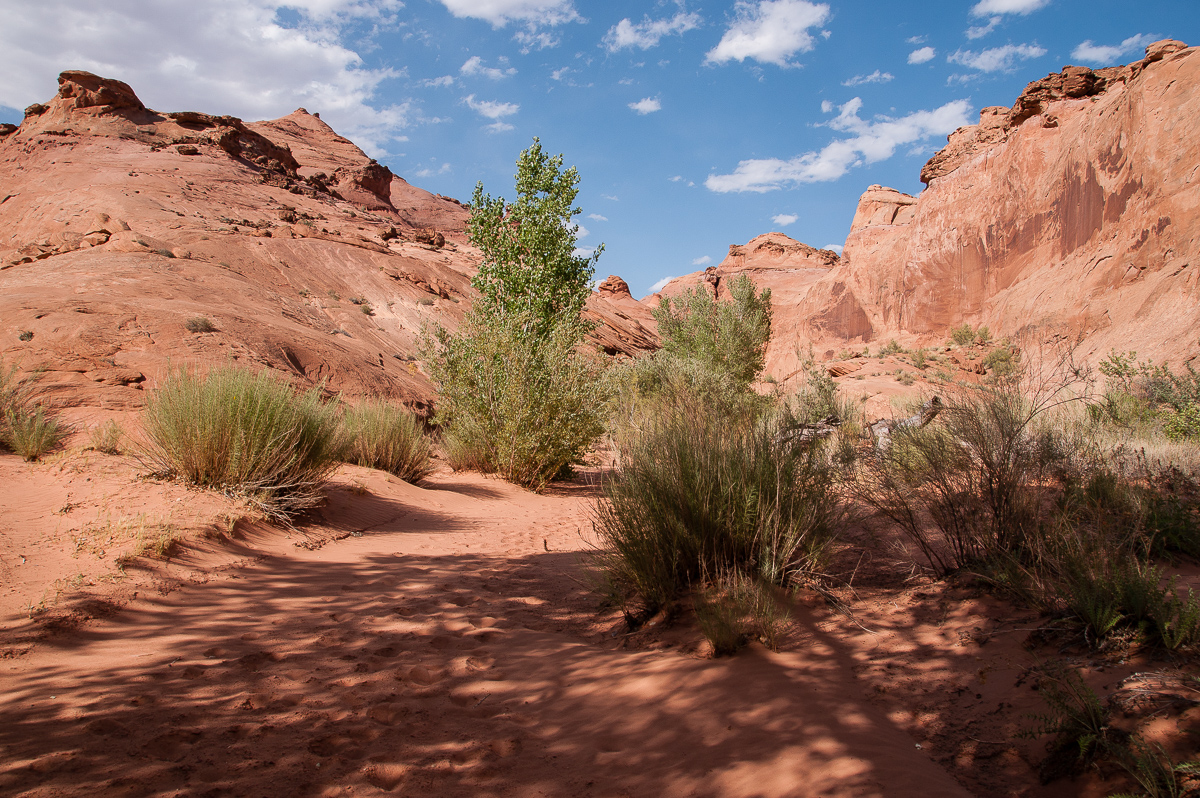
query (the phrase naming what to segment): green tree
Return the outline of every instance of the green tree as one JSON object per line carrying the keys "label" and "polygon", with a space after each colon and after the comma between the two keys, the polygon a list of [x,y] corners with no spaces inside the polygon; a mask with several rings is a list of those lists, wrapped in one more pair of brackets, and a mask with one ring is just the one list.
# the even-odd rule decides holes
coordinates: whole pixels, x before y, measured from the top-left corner
{"label": "green tree", "polygon": [[536,137],[533,146],[521,153],[517,161],[516,187],[517,199],[512,202],[485,194],[482,182],[478,182],[472,200],[472,215],[467,225],[471,242],[482,250],[484,259],[472,283],[481,296],[475,307],[492,317],[527,310],[537,321],[534,335],[549,335],[549,327],[562,319],[578,317],[585,305],[597,261],[603,249],[602,244],[588,257],[575,255],[578,226],[571,220],[582,211],[574,204],[578,193],[579,175],[574,167],[562,171],[563,155],[547,156]]}
{"label": "green tree", "polygon": [[439,392],[437,421],[457,462],[469,463],[536,491],[579,459],[604,429],[598,413],[600,361],[582,346],[589,326],[581,317],[601,247],[587,258],[574,254],[578,227],[571,220],[582,211],[574,205],[580,180],[574,168],[562,170],[563,155],[547,156],[535,137],[533,146],[520,154],[516,177],[517,199],[511,203],[485,194],[481,183],[476,186],[468,228],[471,242],[483,252],[483,262],[472,284],[480,293],[456,335],[440,327],[424,338],[425,361]]}

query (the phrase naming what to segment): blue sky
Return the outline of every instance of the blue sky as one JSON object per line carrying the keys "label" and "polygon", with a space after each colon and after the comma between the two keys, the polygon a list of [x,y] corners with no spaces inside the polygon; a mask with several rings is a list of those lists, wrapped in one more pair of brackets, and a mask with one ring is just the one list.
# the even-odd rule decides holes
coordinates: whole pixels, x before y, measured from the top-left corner
{"label": "blue sky", "polygon": [[20,122],[24,106],[53,96],[57,72],[75,67],[128,81],[151,108],[233,114],[249,120],[276,117],[305,106],[416,186],[468,200],[477,180],[491,193],[511,196],[515,156],[536,137],[581,171],[581,248],[606,243],[597,275],[620,274],[640,296],[660,280],[720,262],[729,247],[773,229],[815,246],[842,244],[860,193],[875,182],[916,194],[920,167],[957,125],[976,122],[982,106],[1011,105],[1026,83],[1071,63],[1098,67],[1140,59],[1146,42],[1169,37],[1200,44],[1200,4],[1192,0],[1124,2],[1061,0],[965,0],[901,3],[872,0],[648,0],[298,0],[284,5],[270,0],[105,0],[0,0],[0,50],[7,55],[0,76],[0,121]]}

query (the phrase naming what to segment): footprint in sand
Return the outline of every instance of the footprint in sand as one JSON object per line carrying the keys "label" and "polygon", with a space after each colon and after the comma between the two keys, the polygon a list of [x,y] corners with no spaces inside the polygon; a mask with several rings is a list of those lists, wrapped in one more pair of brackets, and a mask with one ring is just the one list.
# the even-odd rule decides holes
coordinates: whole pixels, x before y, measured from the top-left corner
{"label": "footprint in sand", "polygon": [[225,656],[226,650],[219,647],[211,647],[203,652],[203,656],[207,658],[221,658]]}
{"label": "footprint in sand", "polygon": [[199,666],[187,666],[182,672],[182,677],[186,679],[199,679],[205,676],[207,668]]}
{"label": "footprint in sand", "polygon": [[523,745],[521,738],[512,737],[493,740],[488,746],[490,751],[500,757],[507,757],[512,756],[521,752]]}
{"label": "footprint in sand", "polygon": [[444,673],[438,669],[431,669],[423,665],[417,665],[407,671],[406,673],[402,671],[403,675],[398,677],[422,685],[431,685],[440,682],[444,677]]}
{"label": "footprint in sand", "polygon": [[373,706],[367,715],[374,721],[383,725],[390,726],[394,725],[410,712],[408,707],[393,703],[384,703]]}
{"label": "footprint in sand", "polygon": [[101,736],[128,737],[130,733],[128,728],[121,723],[115,720],[106,718],[102,718],[91,722],[85,726],[85,730],[91,734]]}
{"label": "footprint in sand", "polygon": [[165,761],[179,761],[184,757],[190,747],[202,736],[202,732],[194,731],[176,730],[156,737],[143,746],[143,751],[153,758]]}
{"label": "footprint in sand", "polygon": [[403,764],[395,763],[377,763],[368,766],[364,771],[365,778],[371,785],[386,792],[392,792],[407,780],[409,773],[409,767]]}

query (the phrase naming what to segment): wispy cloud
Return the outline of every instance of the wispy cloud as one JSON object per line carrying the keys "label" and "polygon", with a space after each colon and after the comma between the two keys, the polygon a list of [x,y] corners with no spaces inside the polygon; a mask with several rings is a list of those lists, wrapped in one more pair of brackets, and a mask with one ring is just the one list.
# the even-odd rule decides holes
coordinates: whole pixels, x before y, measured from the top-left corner
{"label": "wispy cloud", "polygon": [[501,28],[512,22],[524,23],[535,27],[542,26],[553,26],[581,20],[571,0],[441,0],[442,4],[456,17],[481,19],[490,23],[494,28]]}
{"label": "wispy cloud", "polygon": [[925,46],[911,52],[908,57],[907,62],[910,64],[923,64],[935,58],[936,52],[934,48],[930,46]]}
{"label": "wispy cloud", "polygon": [[494,80],[499,80],[505,77],[517,74],[517,69],[511,67],[504,69],[484,66],[482,58],[478,56],[471,56],[460,68],[460,74],[466,76],[482,76]]}
{"label": "wispy cloud", "polygon": [[840,256],[842,253],[845,245],[839,244],[827,244],[820,248],[826,250],[832,251],[836,253]]}
{"label": "wispy cloud", "polygon": [[515,114],[519,111],[519,104],[490,101],[476,101],[474,93],[462,100],[471,109],[485,118],[493,120],[492,124],[486,126],[487,131],[495,133],[509,131],[514,129],[512,125],[501,120]]}
{"label": "wispy cloud", "polygon": [[455,79],[452,75],[446,75],[440,77],[420,80],[419,85],[426,87],[449,87],[454,85]]}
{"label": "wispy cloud", "polygon": [[738,0],[734,7],[734,18],[718,44],[706,54],[705,64],[723,64],[734,60],[743,62],[748,58],[763,64],[772,64],[782,67],[797,66],[790,60],[796,53],[812,51],[815,43],[809,29],[818,28],[830,17],[830,7],[826,4],[817,4],[801,0],[760,0],[756,2]]}
{"label": "wispy cloud", "polygon": [[662,38],[668,35],[679,35],[698,28],[702,22],[702,17],[695,13],[681,12],[668,19],[651,20],[647,15],[642,22],[635,24],[628,18],[623,19],[606,33],[603,42],[608,52],[616,52],[622,49],[635,47],[645,50],[658,45]]}
{"label": "wispy cloud", "polygon": [[1014,66],[1016,61],[1037,58],[1045,55],[1047,50],[1035,44],[1018,44],[986,49],[979,52],[960,49],[946,57],[948,62],[960,64],[984,72],[1010,71]]}
{"label": "wispy cloud", "polygon": [[587,215],[587,218],[597,221],[602,221],[606,222],[609,221],[607,217],[596,213],[591,213]]}
{"label": "wispy cloud", "polygon": [[620,201],[618,197],[614,195],[604,194],[600,194],[601,198],[607,200],[617,202],[615,201]]}
{"label": "wispy cloud", "polygon": [[692,260],[692,265],[697,266],[701,266],[709,264],[712,262],[712,258],[707,255],[702,256]]}
{"label": "wispy cloud", "polygon": [[704,184],[712,191],[720,193],[733,192],[763,192],[777,190],[790,185],[837,180],[854,166],[873,163],[891,157],[899,146],[947,134],[961,126],[969,124],[970,103],[965,100],[953,101],[933,110],[915,112],[897,119],[880,116],[868,122],[857,115],[863,104],[860,98],[855,98],[840,107],[840,115],[826,124],[832,129],[852,134],[848,137],[831,142],[819,151],[805,153],[790,159],[753,159],[741,161],[732,173],[723,175],[710,175]]}
{"label": "wispy cloud", "polygon": [[972,16],[981,17],[1008,14],[1026,15],[1042,8],[1049,4],[1050,0],[981,0],[971,10]]}
{"label": "wispy cloud", "polygon": [[660,100],[656,98],[644,98],[636,102],[628,104],[628,107],[640,115],[645,115],[659,111],[662,106]]}
{"label": "wispy cloud", "polygon": [[857,75],[843,82],[842,86],[852,87],[866,84],[881,83],[885,83],[895,79],[892,74],[875,69],[875,71],[868,75]]}
{"label": "wispy cloud", "polygon": [[831,113],[834,109],[834,105],[832,101],[828,100],[823,100],[821,104],[821,109],[823,113]]}
{"label": "wispy cloud", "polygon": [[772,222],[781,227],[785,227],[795,223],[798,220],[799,216],[794,214],[778,214],[772,217]]}
{"label": "wispy cloud", "polygon": [[975,40],[983,37],[991,33],[1001,22],[1002,18],[997,16],[991,18],[986,25],[980,26],[973,26],[967,29],[965,33],[966,37],[970,40]]}
{"label": "wispy cloud", "polygon": [[650,292],[654,293],[659,291],[669,283],[678,278],[675,276],[668,276],[661,279],[650,286]]}
{"label": "wispy cloud", "polygon": [[451,165],[448,163],[443,163],[439,168],[435,169],[431,167],[426,167],[413,172],[413,176],[423,178],[438,175],[445,174],[451,171]]}
{"label": "wispy cloud", "polygon": [[1148,45],[1159,39],[1159,35],[1149,34],[1138,34],[1124,40],[1118,45],[1098,45],[1089,40],[1084,41],[1072,51],[1072,58],[1089,64],[1108,65],[1116,62],[1123,57],[1141,51]]}

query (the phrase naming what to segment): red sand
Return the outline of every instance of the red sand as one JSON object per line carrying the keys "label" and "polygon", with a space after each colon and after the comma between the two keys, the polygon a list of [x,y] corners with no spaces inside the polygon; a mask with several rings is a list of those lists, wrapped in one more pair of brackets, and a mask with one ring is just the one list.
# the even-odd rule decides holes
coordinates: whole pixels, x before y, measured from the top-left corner
{"label": "red sand", "polygon": [[[237,506],[220,496],[131,478],[137,470],[127,458],[75,452],[33,466],[0,454],[0,512],[5,590],[0,627],[0,795],[341,795],[850,796],[1065,795],[1080,790],[1068,781],[1037,788],[1034,771],[1042,746],[1008,741],[1021,712],[1042,709],[1021,677],[1035,659],[1019,645],[1026,635],[1003,633],[999,602],[961,595],[944,586],[862,588],[855,610],[867,631],[815,602],[797,604],[794,628],[779,654],[755,645],[733,658],[710,659],[688,624],[627,637],[617,615],[599,615],[585,566],[596,473],[540,496],[479,475],[439,473],[420,488],[368,469],[342,468],[320,515],[291,531],[240,519],[230,538],[204,537],[202,531],[228,528]],[[120,505],[189,530],[188,545],[169,562],[139,558],[121,576],[111,568],[120,544],[99,555],[71,541],[75,520]],[[29,618],[28,598],[77,568],[89,574]],[[68,493],[74,506],[63,516],[52,512]],[[869,560],[860,571],[887,571]]]}

